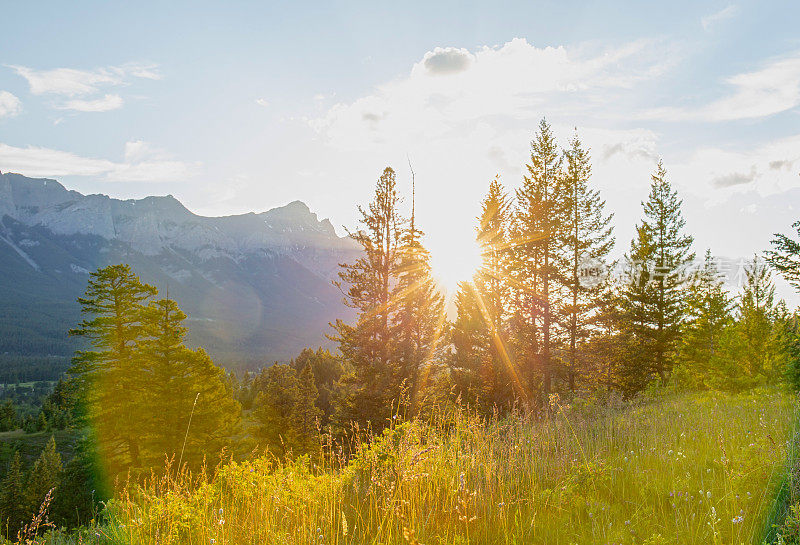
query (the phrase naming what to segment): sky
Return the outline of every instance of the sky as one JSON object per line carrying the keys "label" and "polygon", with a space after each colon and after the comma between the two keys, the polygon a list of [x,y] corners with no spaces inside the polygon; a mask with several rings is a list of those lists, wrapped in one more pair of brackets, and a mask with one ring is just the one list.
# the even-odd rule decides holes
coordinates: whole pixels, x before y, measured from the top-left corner
{"label": "sky", "polygon": [[[545,117],[563,146],[576,130],[593,157],[593,180],[615,217],[618,256],[628,249],[657,160],[661,159],[684,202],[684,214],[698,254],[709,247],[715,255],[740,259],[765,250],[774,232],[789,232],[800,211],[800,2],[563,2],[177,2],[3,2],[3,31],[0,35],[0,170],[57,179],[71,189],[123,198],[172,193],[192,211],[205,215],[259,212],[300,199],[322,218],[330,218],[340,234],[356,226],[358,204],[367,204],[383,167],[392,166],[410,206],[410,161],[416,174],[416,211],[436,268],[459,272],[473,254],[475,219],[490,180],[497,174],[511,194],[519,186],[536,126]],[[797,300],[782,283],[780,294]]]}

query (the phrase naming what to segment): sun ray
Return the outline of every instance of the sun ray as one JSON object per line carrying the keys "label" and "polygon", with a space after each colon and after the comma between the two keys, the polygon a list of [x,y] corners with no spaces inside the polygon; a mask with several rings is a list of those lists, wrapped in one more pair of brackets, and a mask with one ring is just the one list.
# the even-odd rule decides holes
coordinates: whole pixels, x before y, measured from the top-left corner
{"label": "sun ray", "polygon": [[476,302],[486,325],[490,332],[493,343],[512,381],[512,385],[520,398],[527,401],[528,397],[527,393],[520,379],[515,366],[511,360],[504,344],[490,315],[480,292],[472,282],[465,283],[475,297]]}

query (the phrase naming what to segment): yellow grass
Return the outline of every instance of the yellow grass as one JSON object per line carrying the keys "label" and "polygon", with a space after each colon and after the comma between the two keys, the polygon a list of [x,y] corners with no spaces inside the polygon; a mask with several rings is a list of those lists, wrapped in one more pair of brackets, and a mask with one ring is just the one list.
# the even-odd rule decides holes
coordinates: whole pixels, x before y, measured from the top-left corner
{"label": "yellow grass", "polygon": [[722,394],[682,394],[622,408],[558,408],[544,421],[521,415],[485,422],[463,409],[442,410],[433,421],[398,424],[346,463],[335,448],[325,448],[323,461],[280,463],[269,457],[225,465],[212,479],[159,479],[110,504],[111,520],[98,530],[104,542],[142,544],[414,544],[492,543],[603,544],[759,544],[785,467],[798,415],[793,396],[770,389],[734,396]]}

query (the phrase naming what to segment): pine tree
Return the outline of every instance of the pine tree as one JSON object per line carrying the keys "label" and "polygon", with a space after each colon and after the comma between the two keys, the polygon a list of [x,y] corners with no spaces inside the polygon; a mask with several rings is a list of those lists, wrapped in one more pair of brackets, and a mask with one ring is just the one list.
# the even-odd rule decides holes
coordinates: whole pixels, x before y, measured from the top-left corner
{"label": "pine tree", "polygon": [[[771,242],[773,249],[766,251],[766,261],[786,279],[795,289],[800,290],[800,242],[780,233],[776,233],[774,238]],[[800,235],[800,220],[791,225],[796,230],[798,235]]]}
{"label": "pine tree", "polygon": [[[552,354],[554,346],[554,318],[559,302],[557,294],[559,278],[557,241],[561,239],[565,224],[565,196],[561,154],[549,124],[543,119],[531,144],[530,164],[526,165],[528,172],[516,194],[517,207],[516,211],[517,235],[514,267],[518,282],[518,304],[524,321],[522,334],[525,340],[518,344],[530,346],[537,354],[526,354],[529,389],[533,390],[535,370],[541,373],[543,393],[546,398],[552,390],[553,369]],[[534,357],[539,360],[539,365],[534,364]]]}
{"label": "pine tree", "polygon": [[7,400],[0,405],[0,431],[10,431],[16,429],[18,425],[18,418],[16,410],[11,400]]}
{"label": "pine tree", "polygon": [[43,411],[41,411],[37,417],[36,430],[39,431],[45,431],[48,429],[49,425],[48,421]]}
{"label": "pine tree", "polygon": [[328,350],[320,347],[315,351],[309,348],[304,348],[297,357],[291,361],[291,365],[296,371],[301,372],[309,365],[318,394],[316,405],[321,411],[320,420],[323,427],[327,426],[334,409],[333,402],[334,392],[337,383],[344,373],[344,369],[341,358],[335,356]]}
{"label": "pine tree", "polygon": [[181,323],[187,318],[175,301],[166,298],[150,303],[143,315],[144,338],[138,342],[135,358],[142,378],[140,386],[144,393],[130,408],[142,423],[141,443],[144,467],[159,468],[167,457],[196,468],[202,463],[204,456],[214,457],[224,446],[228,445],[238,426],[240,406],[234,399],[223,370],[215,366],[210,357],[201,349],[191,350],[184,345],[187,330]]}
{"label": "pine tree", "polygon": [[570,149],[565,152],[566,169],[563,181],[566,213],[560,243],[565,252],[555,255],[562,276],[566,295],[559,317],[566,336],[566,367],[569,389],[574,392],[578,373],[587,374],[587,364],[579,363],[579,351],[591,335],[591,325],[597,313],[603,288],[602,278],[596,277],[590,278],[581,276],[590,273],[600,275],[608,255],[614,244],[612,220],[612,215],[605,215],[605,201],[601,199],[599,192],[589,187],[591,168],[589,151],[584,149],[576,131],[570,143]]}
{"label": "pine tree", "polygon": [[129,467],[141,467],[139,420],[130,418],[132,408],[145,392],[141,387],[143,381],[134,357],[137,343],[143,335],[143,313],[148,299],[158,292],[153,286],[142,283],[128,265],[112,265],[91,273],[85,296],[78,299],[85,318],[70,334],[88,339],[92,349],[77,352],[69,374],[75,378],[85,404],[89,423],[96,429],[100,450],[112,474],[117,474]]}
{"label": "pine tree", "polygon": [[298,396],[293,413],[293,419],[297,428],[295,436],[296,451],[302,453],[313,453],[319,445],[319,430],[320,418],[322,413],[316,404],[319,394],[315,383],[315,379],[311,365],[306,365],[298,375]]}
{"label": "pine tree", "polygon": [[473,283],[462,282],[456,294],[454,301],[457,313],[451,332],[451,339],[454,349],[449,361],[450,371],[456,389],[456,393],[463,401],[475,403],[479,401],[491,406],[495,400],[492,394],[494,390],[493,374],[485,371],[492,369],[491,354],[492,337],[487,322],[480,309]]}
{"label": "pine tree", "polygon": [[362,256],[353,263],[341,265],[340,281],[335,284],[345,291],[344,303],[358,312],[357,323],[352,326],[338,320],[332,325],[336,332],[330,338],[337,342],[344,359],[352,366],[353,372],[343,380],[346,390],[338,418],[344,426],[348,421],[356,421],[363,425],[370,421],[378,429],[391,414],[391,403],[399,399],[400,392],[395,388],[393,367],[397,350],[391,319],[398,303],[392,299],[393,289],[398,280],[401,237],[404,222],[398,211],[400,199],[397,193],[395,172],[387,166],[378,181],[373,200],[366,209],[359,207],[363,229],[349,235],[361,246]]}
{"label": "pine tree", "polygon": [[713,386],[717,375],[725,357],[724,347],[726,330],[732,323],[732,300],[724,288],[724,284],[711,252],[707,250],[702,268],[694,274],[691,280],[686,298],[687,312],[687,322],[683,333],[679,350],[683,373],[689,385],[696,387],[706,387]]}
{"label": "pine tree", "polygon": [[780,373],[780,364],[783,353],[780,344],[776,342],[777,308],[775,300],[775,289],[769,268],[755,256],[752,264],[745,268],[746,281],[737,309],[738,318],[736,328],[740,341],[737,353],[743,367],[742,372],[753,381],[773,379]]}
{"label": "pine tree", "polygon": [[52,520],[59,526],[70,528],[86,525],[90,520],[95,519],[103,504],[113,496],[111,487],[104,477],[97,449],[97,442],[90,430],[84,430],[84,434],[77,441],[72,459],[65,465],[60,485],[51,505]]}
{"label": "pine tree", "polygon": [[9,465],[8,470],[0,486],[0,534],[8,536],[15,536],[22,525],[30,520],[31,514],[26,501],[25,478],[19,451],[15,451]]}
{"label": "pine tree", "polygon": [[61,480],[63,469],[60,454],[57,452],[54,437],[51,437],[46,446],[34,464],[31,470],[27,481],[25,495],[29,512],[33,513],[37,513],[41,504],[48,492],[59,487]]}
{"label": "pine tree", "polygon": [[497,177],[490,182],[488,192],[482,203],[481,214],[478,218],[477,242],[481,250],[482,262],[472,281],[461,284],[455,300],[457,315],[452,332],[452,338],[455,349],[451,362],[459,392],[469,400],[479,400],[490,410],[494,405],[505,407],[513,404],[515,398],[525,396],[519,378],[519,370],[513,364],[508,352],[508,332],[507,321],[510,308],[509,241],[510,202],[500,181]]}
{"label": "pine tree", "polygon": [[253,415],[257,423],[256,435],[273,453],[283,456],[292,453],[296,455],[312,452],[317,442],[317,434],[316,421],[320,413],[315,405],[316,397],[316,389],[313,383],[313,375],[310,366],[306,366],[299,378],[296,370],[287,365],[276,364],[264,370],[256,382],[259,391],[254,407]]}
{"label": "pine tree", "polygon": [[397,284],[392,291],[392,300],[397,302],[396,312],[392,321],[394,337],[397,343],[396,354],[398,362],[395,391],[406,390],[407,394],[402,396],[404,412],[414,416],[418,411],[428,374],[432,367],[434,358],[444,346],[442,333],[445,319],[444,300],[434,280],[430,264],[430,254],[419,241],[424,234],[416,225],[414,205],[415,189],[412,169],[412,209],[409,228],[403,231],[398,252]]}
{"label": "pine tree", "polygon": [[655,375],[664,383],[668,380],[674,361],[674,356],[685,315],[685,287],[688,276],[684,268],[695,258],[691,251],[692,237],[683,233],[685,222],[681,213],[681,201],[667,180],[663,165],[660,161],[651,179],[651,190],[647,201],[643,204],[644,218],[637,228],[637,234],[626,257],[626,284],[622,299],[626,315],[627,326],[639,345],[637,357],[628,362],[626,372],[629,392],[640,389]]}

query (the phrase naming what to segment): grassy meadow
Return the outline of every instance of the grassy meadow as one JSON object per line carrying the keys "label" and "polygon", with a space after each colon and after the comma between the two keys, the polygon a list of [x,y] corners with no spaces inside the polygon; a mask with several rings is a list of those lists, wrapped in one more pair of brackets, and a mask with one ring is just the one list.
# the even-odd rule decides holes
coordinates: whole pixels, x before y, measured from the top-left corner
{"label": "grassy meadow", "polygon": [[488,422],[473,416],[467,408],[442,409],[431,421],[397,424],[369,443],[354,445],[355,455],[348,461],[339,448],[326,446],[315,463],[306,458],[284,463],[267,455],[239,463],[233,461],[203,475],[153,478],[144,486],[133,488],[107,506],[106,521],[81,536],[81,542],[145,544],[418,544],[490,543],[605,544],[761,544],[776,508],[778,490],[785,477],[798,416],[793,396],[776,390],[758,390],[745,394],[673,394],[633,405],[566,407],[556,401],[551,415],[543,420],[520,414]]}

